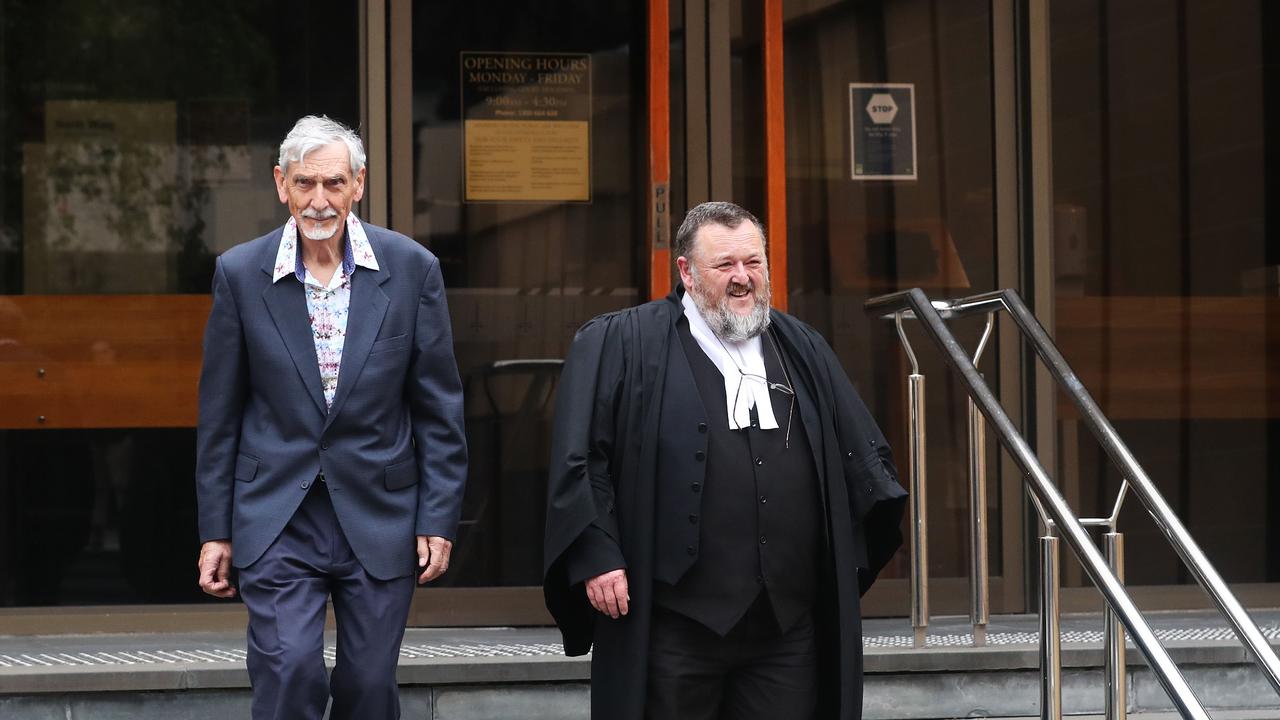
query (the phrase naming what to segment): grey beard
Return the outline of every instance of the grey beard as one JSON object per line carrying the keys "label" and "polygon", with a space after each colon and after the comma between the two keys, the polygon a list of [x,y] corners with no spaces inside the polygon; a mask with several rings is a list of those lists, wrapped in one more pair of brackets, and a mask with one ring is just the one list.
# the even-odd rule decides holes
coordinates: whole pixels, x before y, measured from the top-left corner
{"label": "grey beard", "polygon": [[323,241],[332,238],[336,233],[338,229],[335,224],[333,231],[326,231],[323,225],[317,227],[313,230],[308,230],[302,227],[302,234],[309,239],[315,241]]}
{"label": "grey beard", "polygon": [[693,273],[696,287],[688,289],[695,305],[710,328],[722,340],[728,342],[741,342],[758,336],[764,332],[770,324],[768,291],[761,292],[761,288],[755,288],[755,303],[750,313],[746,315],[738,315],[729,306],[729,299],[727,295],[714,304],[708,301],[697,286],[702,283],[695,269]]}
{"label": "grey beard", "polygon": [[708,323],[720,338],[728,342],[741,342],[761,335],[769,327],[770,319],[767,306],[763,307],[758,303],[747,316],[738,315],[725,307],[717,308],[716,313],[718,317],[713,321],[708,317]]}
{"label": "grey beard", "polygon": [[[331,207],[322,212],[315,211],[308,208],[301,213],[302,217],[316,221],[319,225],[313,230],[309,231],[298,226],[304,236],[313,241],[323,241],[332,238],[339,229],[337,226],[336,221],[338,213]],[[334,229],[327,232],[324,228],[325,220],[335,220]]]}

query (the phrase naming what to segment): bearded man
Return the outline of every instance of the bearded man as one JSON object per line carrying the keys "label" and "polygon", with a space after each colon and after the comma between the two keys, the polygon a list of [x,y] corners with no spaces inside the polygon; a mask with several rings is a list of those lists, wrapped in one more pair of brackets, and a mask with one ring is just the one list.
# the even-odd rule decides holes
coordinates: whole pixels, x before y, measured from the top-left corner
{"label": "bearded man", "polygon": [[677,233],[675,248],[682,284],[668,298],[595,318],[579,331],[567,360],[556,406],[545,543],[544,593],[570,656],[592,649],[592,713],[598,718],[860,718],[862,695],[862,646],[859,598],[902,542],[899,525],[905,500],[888,445],[826,342],[814,329],[772,309],[763,228],[753,215],[732,203],[712,202],[691,209]]}

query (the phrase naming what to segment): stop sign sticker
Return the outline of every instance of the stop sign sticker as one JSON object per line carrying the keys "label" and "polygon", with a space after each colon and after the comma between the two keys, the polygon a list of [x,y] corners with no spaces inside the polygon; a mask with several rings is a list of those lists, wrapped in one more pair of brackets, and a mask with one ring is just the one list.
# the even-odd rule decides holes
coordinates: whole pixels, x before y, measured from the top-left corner
{"label": "stop sign sticker", "polygon": [[890,93],[879,93],[872,95],[865,109],[873,123],[882,125],[892,123],[898,111],[898,107]]}
{"label": "stop sign sticker", "polygon": [[849,83],[850,148],[850,177],[854,180],[917,180],[915,103],[913,84],[893,83]]}

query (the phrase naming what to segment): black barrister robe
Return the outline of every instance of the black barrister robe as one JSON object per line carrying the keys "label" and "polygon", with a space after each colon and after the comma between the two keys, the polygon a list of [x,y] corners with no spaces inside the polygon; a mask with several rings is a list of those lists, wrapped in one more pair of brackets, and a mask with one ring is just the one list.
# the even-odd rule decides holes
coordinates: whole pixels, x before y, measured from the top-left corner
{"label": "black barrister robe", "polygon": [[[676,324],[683,312],[680,287],[667,298],[592,319],[579,331],[568,356],[558,392],[550,462],[547,523],[544,550],[544,591],[548,608],[562,631],[566,655],[582,655],[592,649],[592,716],[610,720],[638,720],[643,717],[655,557],[656,474],[659,421],[669,350],[681,351]],[[771,319],[798,393],[796,419],[803,422],[814,454],[827,513],[827,548],[815,617],[820,640],[822,687],[821,716],[859,720],[862,700],[862,650],[860,597],[903,541],[899,527],[906,493],[898,482],[889,447],[826,341],[815,330],[784,313],[771,311]],[[570,584],[566,570],[566,550],[593,523],[613,537],[623,551],[629,584],[630,614],[614,621],[589,606],[582,583]]]}

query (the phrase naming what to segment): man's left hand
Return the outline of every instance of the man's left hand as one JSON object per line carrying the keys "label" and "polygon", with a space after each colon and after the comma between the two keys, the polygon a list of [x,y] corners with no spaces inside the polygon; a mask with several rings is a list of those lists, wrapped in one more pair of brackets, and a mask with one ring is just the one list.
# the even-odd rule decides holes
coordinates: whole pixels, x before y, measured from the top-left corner
{"label": "man's left hand", "polygon": [[423,569],[418,578],[418,583],[422,584],[437,579],[447,571],[453,542],[443,537],[418,535],[417,542],[418,566]]}

